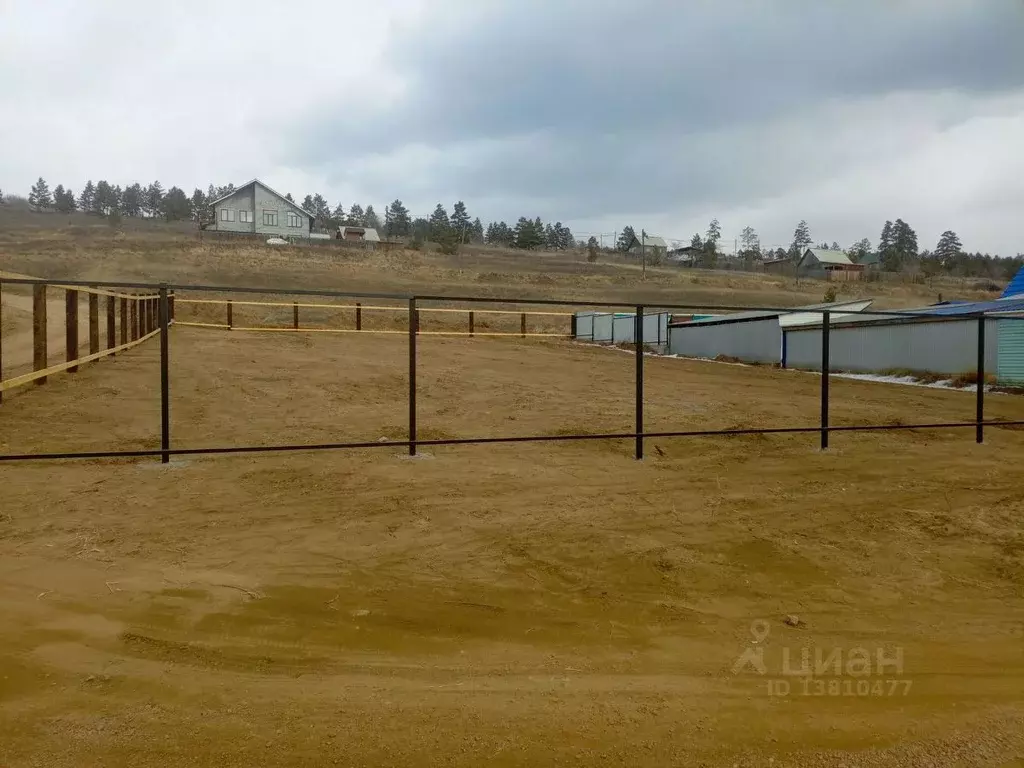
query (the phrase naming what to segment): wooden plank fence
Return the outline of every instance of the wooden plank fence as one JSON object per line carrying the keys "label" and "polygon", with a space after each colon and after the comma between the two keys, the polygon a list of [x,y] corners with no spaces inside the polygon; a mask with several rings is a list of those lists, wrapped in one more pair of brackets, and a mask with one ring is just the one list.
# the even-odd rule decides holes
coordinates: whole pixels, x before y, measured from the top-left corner
{"label": "wooden plank fence", "polygon": [[[85,364],[124,352],[159,334],[158,311],[159,296],[152,294],[129,294],[76,286],[68,286],[56,282],[32,285],[32,372],[4,379],[4,331],[0,325],[0,404],[4,392],[30,384],[45,385],[49,376],[65,372],[74,374]],[[65,362],[54,365],[49,365],[48,300],[59,290],[64,290]],[[89,354],[80,356],[80,299],[82,292],[88,296],[88,334]],[[25,275],[0,272],[0,302],[3,301],[3,279],[36,279]],[[100,298],[105,298],[105,334],[100,333]],[[169,300],[169,320],[173,321],[174,302]]]}

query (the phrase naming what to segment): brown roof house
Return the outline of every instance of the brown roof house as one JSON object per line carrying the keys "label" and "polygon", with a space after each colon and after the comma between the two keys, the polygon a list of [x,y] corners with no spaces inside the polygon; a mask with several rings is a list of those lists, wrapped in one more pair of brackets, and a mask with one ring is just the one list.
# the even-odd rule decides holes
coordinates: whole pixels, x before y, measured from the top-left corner
{"label": "brown roof house", "polygon": [[807,248],[797,263],[796,272],[798,277],[807,277],[834,281],[851,280],[859,280],[864,269],[864,265],[854,263],[845,252],[841,251],[812,248]]}

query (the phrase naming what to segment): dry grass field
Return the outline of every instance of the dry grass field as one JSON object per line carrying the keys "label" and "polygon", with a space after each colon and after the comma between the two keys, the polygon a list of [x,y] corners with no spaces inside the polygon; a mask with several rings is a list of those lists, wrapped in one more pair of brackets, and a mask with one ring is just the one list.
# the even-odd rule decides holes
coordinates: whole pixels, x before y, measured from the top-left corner
{"label": "dry grass field", "polygon": [[[1024,431],[991,426],[979,447],[970,430],[834,434],[830,451],[818,451],[816,434],[648,441],[648,459],[636,463],[627,440],[428,448],[413,460],[397,445],[357,451],[191,457],[164,466],[147,459],[0,465],[0,766],[482,765],[1007,766],[1024,764],[1024,495],[1019,484]],[[621,299],[799,303],[820,300],[822,284],[795,286],[751,276],[657,272],[641,285],[633,267],[529,256],[519,271],[512,255],[348,254],[211,244],[160,231],[122,235],[24,230],[2,235],[0,269],[55,277],[183,279],[271,286],[277,281],[359,289],[462,291]],[[407,340],[383,334],[255,334],[177,327],[170,334],[173,444],[181,447],[404,439]],[[418,341],[421,438],[626,431],[632,427],[633,356],[556,339],[422,338]],[[37,387],[8,392],[0,409],[0,453],[158,447],[158,346],[150,343]],[[647,362],[647,425],[656,430],[816,424],[819,381],[813,374],[651,357]],[[972,418],[971,393],[835,379],[832,394],[833,424],[915,423]],[[812,655],[902,654],[903,667],[844,668],[844,675],[787,676],[805,648]],[[991,418],[1024,419],[1024,398],[992,394],[986,411]],[[916,286],[888,286],[887,307],[927,301]],[[764,648],[765,675],[736,663],[754,648]]]}

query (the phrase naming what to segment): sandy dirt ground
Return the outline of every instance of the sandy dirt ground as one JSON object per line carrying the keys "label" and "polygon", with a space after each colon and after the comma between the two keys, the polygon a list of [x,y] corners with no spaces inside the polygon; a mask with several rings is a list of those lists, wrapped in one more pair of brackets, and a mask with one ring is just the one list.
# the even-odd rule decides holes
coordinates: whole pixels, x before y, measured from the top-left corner
{"label": "sandy dirt ground", "polygon": [[[813,435],[649,440],[647,460],[635,462],[630,441],[433,447],[411,460],[402,449],[188,458],[169,464],[123,460],[0,465],[0,764],[7,766],[154,765],[744,765],[1020,765],[1024,751],[1024,491],[1019,480],[1024,432],[993,426],[979,447],[970,430],[837,434],[824,454]],[[385,336],[267,335],[172,329],[172,430],[176,447],[403,438],[406,420],[405,339]],[[420,437],[548,434],[631,429],[633,356],[562,341],[420,338]],[[0,409],[0,452],[157,447],[159,422],[157,345],[148,345],[9,395]],[[649,429],[814,425],[820,379],[811,374],[669,359],[647,360]],[[917,423],[971,418],[974,402],[969,393],[835,380],[832,423]],[[1024,399],[991,395],[988,416],[1024,419]],[[841,665],[798,674],[804,649]]]}

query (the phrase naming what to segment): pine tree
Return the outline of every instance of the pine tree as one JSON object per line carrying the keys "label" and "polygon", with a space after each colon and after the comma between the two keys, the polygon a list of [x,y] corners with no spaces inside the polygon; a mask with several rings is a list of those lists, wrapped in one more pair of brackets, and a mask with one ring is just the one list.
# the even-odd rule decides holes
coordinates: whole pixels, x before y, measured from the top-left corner
{"label": "pine tree", "polygon": [[894,244],[896,250],[904,262],[918,257],[918,244],[916,232],[903,220],[898,218],[893,226]]}
{"label": "pine tree", "polygon": [[430,231],[429,238],[437,243],[446,235],[450,227],[450,223],[448,215],[442,204],[438,203],[430,217],[429,221],[430,225]]}
{"label": "pine tree", "polygon": [[92,211],[97,214],[105,216],[109,215],[117,206],[117,201],[115,196],[113,187],[105,180],[101,180],[97,182],[93,200],[93,204]]}
{"label": "pine tree", "polygon": [[453,212],[450,219],[450,225],[459,235],[462,240],[469,239],[470,235],[469,229],[470,219],[464,202],[460,200],[455,203],[453,208]]}
{"label": "pine tree", "polygon": [[848,250],[848,252],[852,260],[856,263],[861,263],[871,252],[871,245],[869,239],[863,238],[852,245]]}
{"label": "pine tree", "polygon": [[596,262],[598,257],[598,248],[599,244],[597,239],[595,236],[591,235],[588,240],[586,245],[587,251],[587,262]]}
{"label": "pine tree", "polygon": [[372,205],[368,205],[364,213],[363,220],[363,225],[368,228],[379,230],[381,229],[381,222]]}
{"label": "pine tree", "polygon": [[332,223],[331,221],[332,228],[337,228],[346,225],[346,213],[342,204],[338,203],[335,207],[332,213]]}
{"label": "pine tree", "polygon": [[386,210],[386,231],[388,235],[405,236],[409,235],[411,227],[411,223],[408,209],[402,204],[401,200],[395,199]]}
{"label": "pine tree", "polygon": [[484,241],[484,229],[481,221],[478,216],[474,220],[471,226],[472,237],[472,241],[480,243]]}
{"label": "pine tree", "polygon": [[[206,196],[200,188],[195,188],[190,201],[193,219],[199,222],[211,221],[212,217],[209,207],[209,201]],[[128,193],[128,189],[126,189],[126,194]]]}
{"label": "pine tree", "polygon": [[357,203],[352,205],[349,212],[347,223],[352,226],[364,226],[364,218],[365,214],[361,205]]}
{"label": "pine tree", "polygon": [[891,221],[887,220],[884,225],[880,235],[879,244],[879,252],[883,257],[893,248],[894,242],[893,225]]}
{"label": "pine tree", "polygon": [[285,199],[292,203],[294,203],[295,202],[293,197],[291,193],[290,192],[285,194]]}
{"label": "pine tree", "polygon": [[306,212],[315,216],[315,208],[312,195],[307,194],[303,199],[301,207]]}
{"label": "pine tree", "polygon": [[959,238],[955,232],[951,230],[947,230],[941,235],[933,255],[940,261],[940,263],[945,264],[957,258],[963,251],[963,247]]}
{"label": "pine tree", "polygon": [[703,250],[703,242],[701,237],[699,234],[695,233],[691,239],[690,243],[690,247],[699,250]]}
{"label": "pine tree", "polygon": [[742,246],[742,252],[746,254],[755,254],[759,255],[759,239],[755,230],[752,227],[748,226],[741,231],[740,239]]}
{"label": "pine tree", "polygon": [[331,218],[331,209],[325,198],[318,193],[312,196],[312,208],[310,211],[314,216],[320,227],[329,227]]}
{"label": "pine tree", "polygon": [[145,191],[143,203],[143,208],[148,215],[152,217],[160,214],[162,210],[163,195],[164,195],[163,189],[159,181],[153,181]]}
{"label": "pine tree", "polygon": [[633,243],[637,239],[633,227],[627,225],[623,230],[616,244],[617,249],[624,252],[629,250]]}
{"label": "pine tree", "polygon": [[190,219],[192,215],[192,208],[189,199],[186,195],[183,190],[173,185],[163,197],[162,204],[162,214],[166,221],[177,221]]}
{"label": "pine tree", "polygon": [[78,206],[81,211],[85,213],[90,213],[94,211],[94,205],[95,187],[92,180],[88,180],[79,197],[79,201]]}
{"label": "pine tree", "polygon": [[830,249],[834,251],[840,251],[841,249],[837,241],[833,241]]}
{"label": "pine tree", "polygon": [[37,181],[32,187],[27,201],[37,210],[50,209],[53,205],[53,200],[48,186],[45,180],[40,176]]}
{"label": "pine tree", "polygon": [[705,239],[705,247],[716,251],[718,242],[721,238],[721,228],[717,218],[713,218],[709,225]]}
{"label": "pine tree", "polygon": [[139,183],[135,183],[125,188],[121,197],[121,211],[125,216],[136,217],[141,215],[145,196],[144,191]]}
{"label": "pine tree", "polygon": [[795,260],[800,258],[803,254],[807,247],[811,246],[812,241],[808,224],[805,220],[801,220],[796,227],[789,253],[790,257]]}

